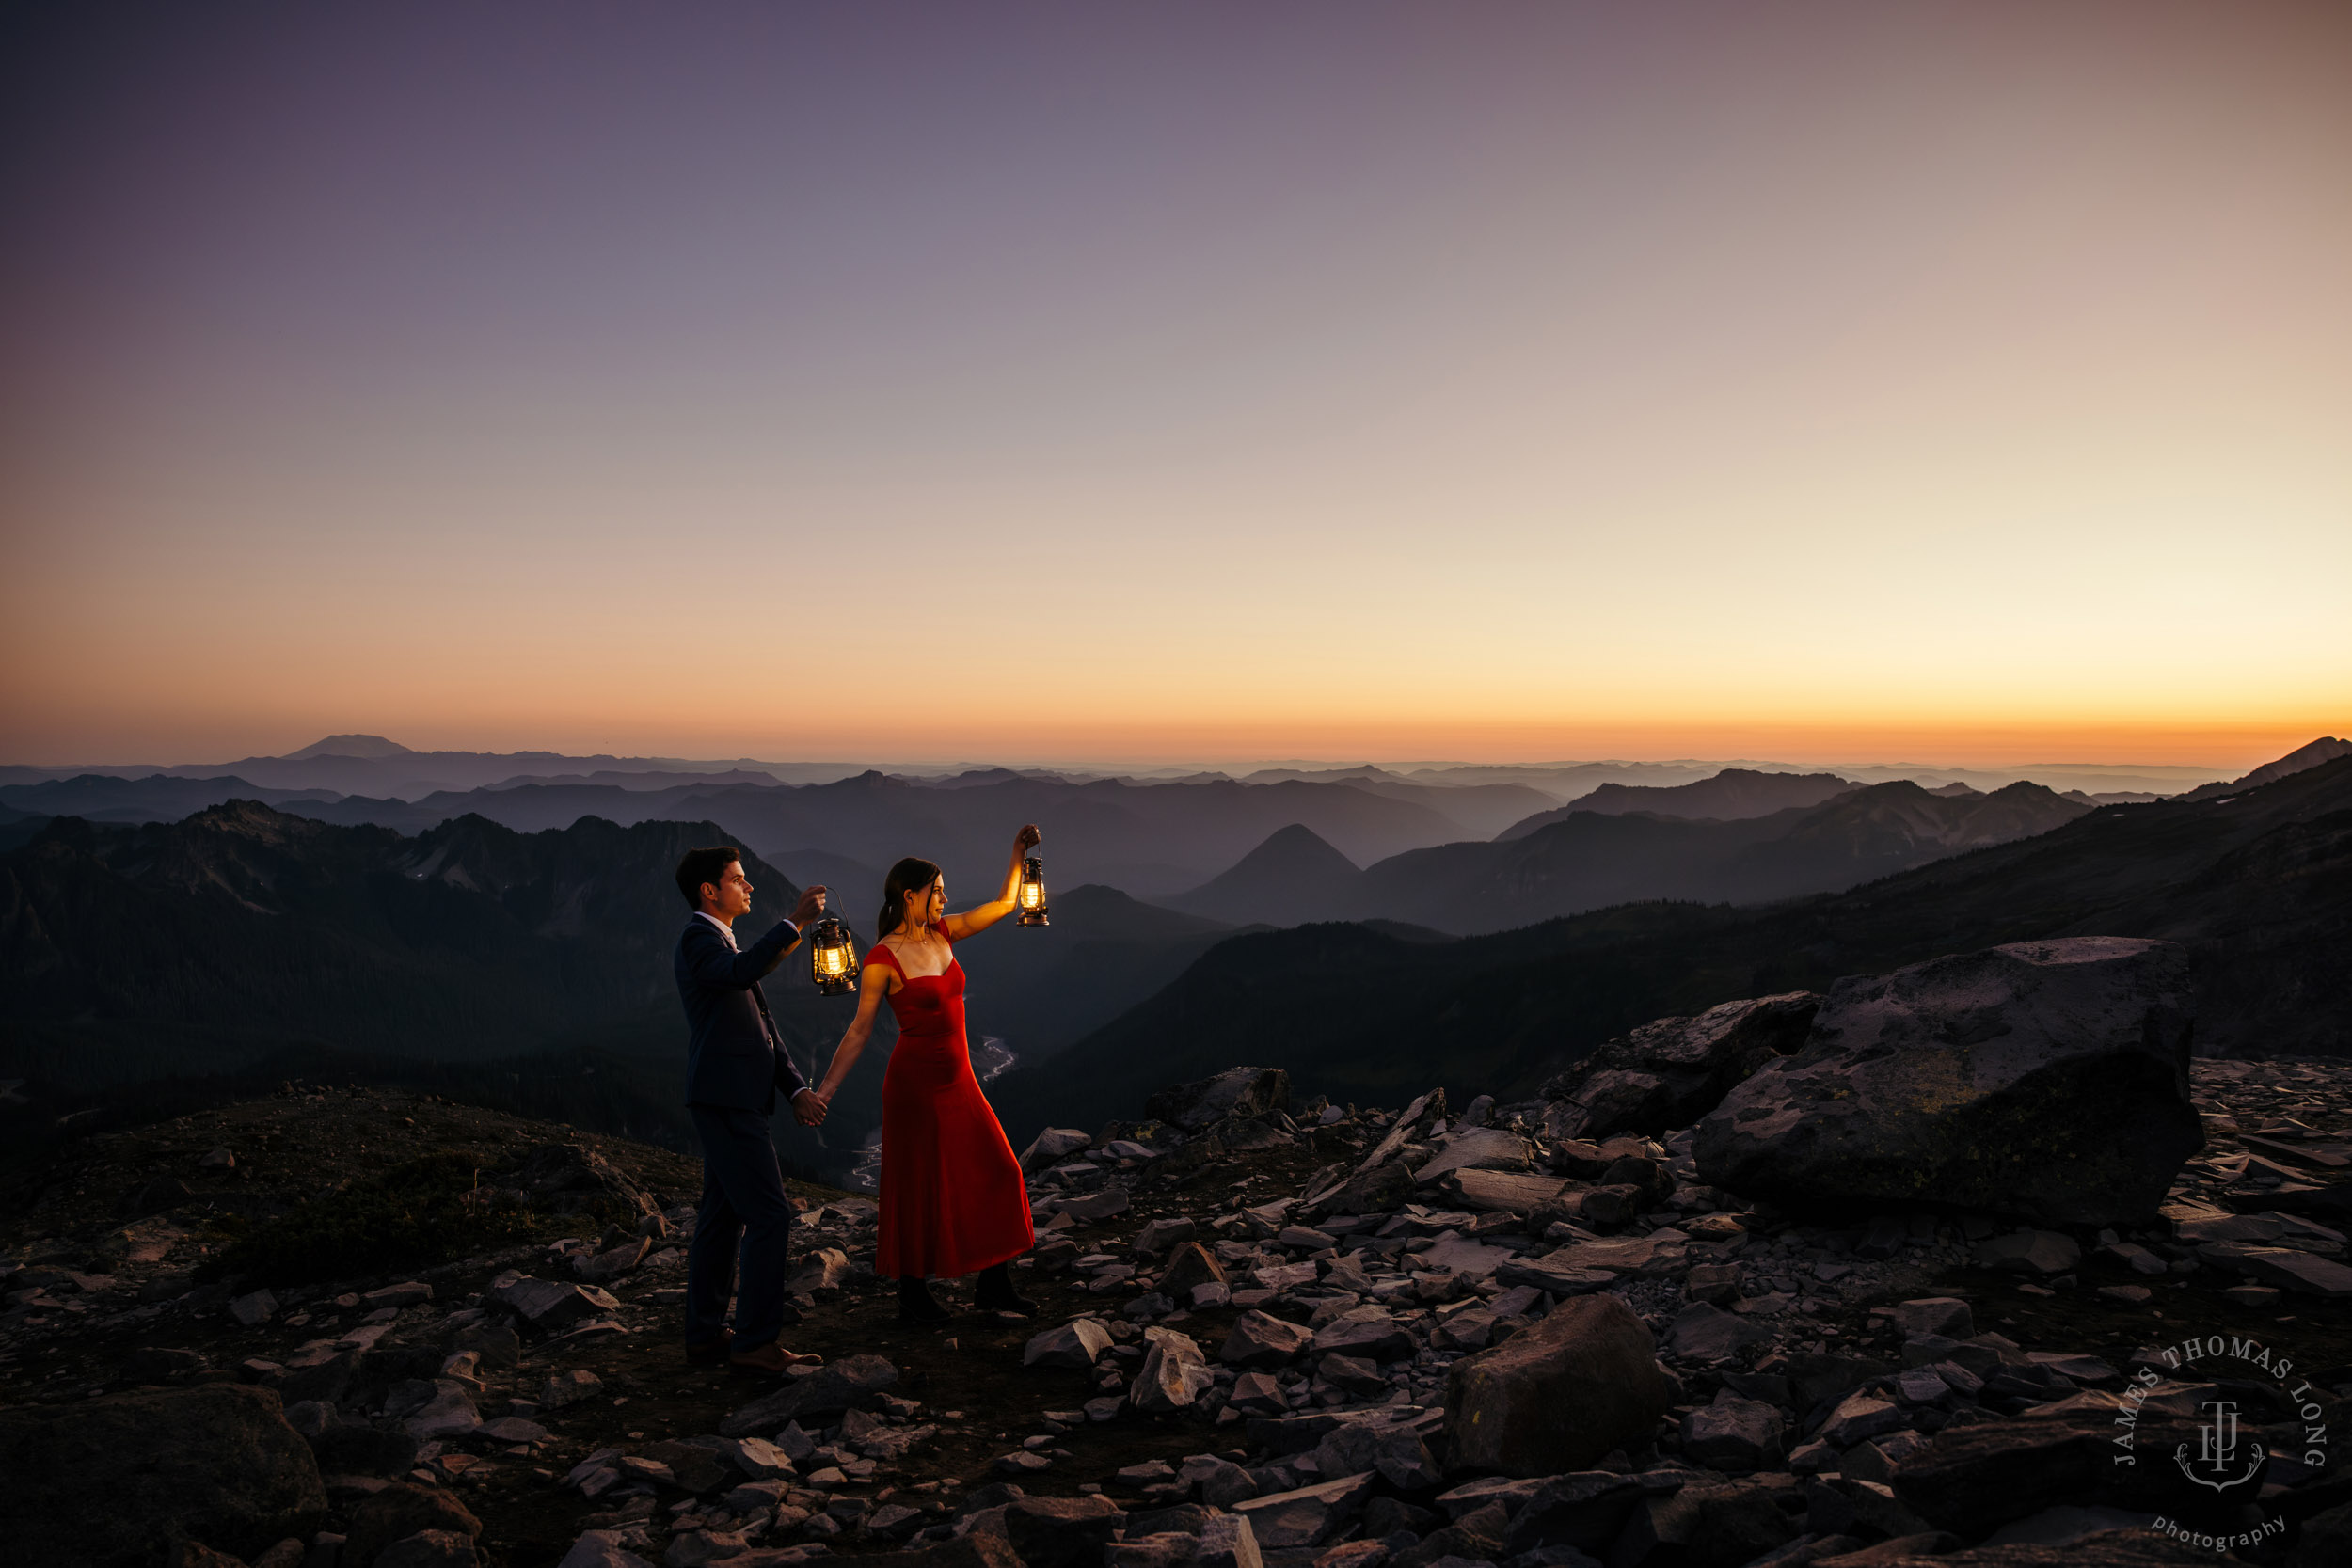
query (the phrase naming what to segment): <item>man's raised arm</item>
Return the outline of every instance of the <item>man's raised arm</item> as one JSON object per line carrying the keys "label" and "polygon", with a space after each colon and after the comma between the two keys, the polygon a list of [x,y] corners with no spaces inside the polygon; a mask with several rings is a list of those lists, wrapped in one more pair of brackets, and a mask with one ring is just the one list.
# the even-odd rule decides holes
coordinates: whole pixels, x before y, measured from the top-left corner
{"label": "man's raised arm", "polygon": [[799,931],[791,921],[781,921],[755,943],[739,951],[730,948],[714,927],[698,919],[686,935],[686,956],[690,974],[696,982],[715,988],[745,990],[773,970],[786,953],[799,942]]}

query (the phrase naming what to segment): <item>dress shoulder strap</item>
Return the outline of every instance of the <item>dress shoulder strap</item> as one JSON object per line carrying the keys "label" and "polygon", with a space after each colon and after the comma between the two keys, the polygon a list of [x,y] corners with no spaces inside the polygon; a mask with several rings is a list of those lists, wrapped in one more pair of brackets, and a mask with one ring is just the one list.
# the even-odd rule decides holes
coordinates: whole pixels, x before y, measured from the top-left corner
{"label": "dress shoulder strap", "polygon": [[899,972],[903,979],[904,975],[903,967],[893,951],[885,943],[876,942],[864,958],[863,968],[883,963]]}

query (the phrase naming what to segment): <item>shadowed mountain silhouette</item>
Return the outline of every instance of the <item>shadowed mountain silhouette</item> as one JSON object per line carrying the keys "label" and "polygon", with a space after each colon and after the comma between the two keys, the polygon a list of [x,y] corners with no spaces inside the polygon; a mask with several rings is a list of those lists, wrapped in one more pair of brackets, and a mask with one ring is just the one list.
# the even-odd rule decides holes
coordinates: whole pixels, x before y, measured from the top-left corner
{"label": "shadowed mountain silhouette", "polygon": [[[864,866],[885,867],[910,853],[932,860],[947,872],[951,898],[976,896],[1002,875],[1010,834],[1025,820],[1046,824],[1048,873],[1068,885],[1100,881],[1145,896],[1163,896],[1200,885],[1287,823],[1302,823],[1359,863],[1405,849],[1470,836],[1464,823],[1445,812],[1454,799],[1487,800],[1483,789],[1388,784],[1375,790],[1351,784],[1283,780],[1256,785],[1227,780],[1159,784],[1110,779],[1083,783],[990,768],[946,781],[913,780],[872,771],[821,784],[683,783],[663,789],[580,782],[518,783],[462,791],[433,791],[414,800],[368,796],[281,795],[275,803],[341,825],[373,824],[413,833],[469,813],[526,832],[563,828],[590,816],[623,824],[657,820],[720,820],[770,860],[811,849]],[[82,796],[49,783],[0,786],[0,804],[44,815],[73,815],[84,799],[112,820],[177,820],[223,785],[162,777],[124,782],[81,780]]]}
{"label": "shadowed mountain silhouette", "polygon": [[1659,816],[1698,819],[1735,820],[1764,816],[1782,810],[1813,806],[1863,786],[1830,773],[1796,774],[1727,768],[1710,778],[1677,786],[1645,786],[1609,783],[1560,808],[1528,816],[1495,836],[1503,840],[1519,838],[1577,812],[1617,815],[1640,811]]}
{"label": "shadowed mountain silhouette", "polygon": [[[330,825],[235,800],[171,824],[116,827],[60,817],[0,861],[0,1074],[81,1086],[230,1074],[289,1057],[414,1064],[419,1080],[591,1052],[629,1085],[606,1097],[643,1114],[660,1135],[682,1137],[683,1025],[669,960],[688,912],[672,878],[685,848],[732,840],[710,821],[619,825],[590,818],[560,831],[527,835],[470,816],[408,839],[383,828]],[[818,1042],[836,1038],[852,1001],[818,996],[794,955],[767,989],[804,1069]],[[747,927],[759,931],[787,911],[799,890],[754,854],[745,863],[756,893]],[[855,1122],[879,1094],[861,1070],[842,1109]],[[825,1161],[814,1139],[785,1133],[803,1166]]]}
{"label": "shadowed mountain silhouette", "polygon": [[[382,828],[336,826],[236,800],[175,822],[134,827],[33,818],[30,843],[0,857],[0,1074],[75,1087],[241,1074],[267,1061],[295,1071],[345,1068],[425,1085],[549,1078],[554,1061],[623,1081],[590,1098],[640,1134],[682,1139],[683,1029],[670,959],[687,911],[672,879],[686,847],[742,840],[714,821],[615,824],[593,817],[530,834],[469,815],[407,838]],[[1165,986],[1232,927],[1095,885],[1056,891],[1056,925],[1040,930],[1004,923],[965,953],[973,1039],[996,1035],[1025,1062],[1048,1055]],[[835,1118],[822,1136],[778,1122],[781,1143],[799,1167],[844,1176],[879,1115],[879,1084],[896,1031],[884,1015],[876,1045],[835,1101]],[[787,957],[763,989],[804,1072],[829,1056],[856,1002],[818,995],[801,952]],[[740,928],[756,934],[788,911],[799,888],[756,853],[745,856],[755,901]],[[835,899],[856,936],[870,942],[879,881]],[[549,1111],[591,1102],[570,1089],[550,1101],[543,1084],[532,1101]]]}
{"label": "shadowed mountain silhouette", "polygon": [[68,778],[0,788],[0,799],[18,811],[47,816],[84,817],[91,821],[132,822],[173,821],[234,798],[273,805],[320,802],[322,792],[262,788],[233,775],[197,777],[157,774],[131,779],[108,774],[86,773]]}
{"label": "shadowed mountain silhouette", "polygon": [[2092,809],[2033,784],[2014,784],[1990,794],[1932,792],[1906,780],[1843,791],[1821,804],[1731,821],[1685,819],[1644,812],[1617,815],[1574,812],[1517,839],[1446,844],[1390,857],[1360,872],[1311,834],[1286,828],[1220,877],[1169,903],[1238,923],[1295,924],[1310,920],[1381,917],[1458,933],[1495,931],[1631,900],[1661,899],[1753,903],[1845,888],[1956,852],[2046,832]]}
{"label": "shadowed mountain silhouette", "polygon": [[1289,1069],[1298,1091],[1379,1103],[1439,1082],[1479,1085],[1508,1099],[1635,1024],[1738,998],[1823,988],[1842,974],[1885,971],[1944,954],[2042,938],[2096,934],[2169,939],[2188,946],[2201,1054],[2352,1055],[2352,756],[2214,801],[2171,800],[2099,808],[2036,837],[1962,853],[1850,891],[1755,910],[1666,903],[1624,906],[1450,943],[1406,942],[1355,924],[1238,935],[1215,946],[1174,984],[1062,1054],[1050,1074],[1008,1074],[995,1098],[1016,1141],[1047,1125],[1091,1125],[1166,1079],[1204,1076],[1237,1059]]}
{"label": "shadowed mountain silhouette", "polygon": [[1293,823],[1277,831],[1227,871],[1200,887],[1167,901],[1170,907],[1236,924],[1260,923],[1286,926],[1320,920],[1351,918],[1359,912],[1359,891],[1364,876],[1359,866],[1302,824]]}
{"label": "shadowed mountain silhouette", "polygon": [[1025,1065],[1042,1061],[1170,983],[1205,951],[1235,930],[1230,924],[1138,901],[1115,888],[1089,884],[1052,893],[1052,925],[1033,928],[1002,922],[961,955],[967,976],[967,1017],[972,1037],[998,1036]]}
{"label": "shadowed mountain silhouette", "polygon": [[2204,800],[2220,798],[2238,791],[2265,784],[2347,755],[2352,755],[2352,741],[2325,736],[2280,758],[2263,765],[2236,780],[2208,784],[2187,793],[2185,799]]}
{"label": "shadowed mountain silhouette", "polygon": [[372,760],[420,754],[410,748],[379,736],[358,734],[342,734],[330,736],[285,755],[289,760],[304,760],[323,756],[347,757]]}

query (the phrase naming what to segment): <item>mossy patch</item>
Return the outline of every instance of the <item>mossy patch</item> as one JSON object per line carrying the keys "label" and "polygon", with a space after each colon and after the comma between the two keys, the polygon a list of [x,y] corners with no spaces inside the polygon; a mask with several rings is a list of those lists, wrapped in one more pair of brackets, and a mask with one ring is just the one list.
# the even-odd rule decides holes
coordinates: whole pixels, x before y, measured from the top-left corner
{"label": "mossy patch", "polygon": [[422,1156],[299,1204],[221,1250],[204,1271],[210,1276],[240,1275],[272,1285],[300,1284],[432,1264],[495,1248],[540,1229],[540,1217],[510,1193],[485,1184],[480,1163],[463,1154],[443,1152]]}

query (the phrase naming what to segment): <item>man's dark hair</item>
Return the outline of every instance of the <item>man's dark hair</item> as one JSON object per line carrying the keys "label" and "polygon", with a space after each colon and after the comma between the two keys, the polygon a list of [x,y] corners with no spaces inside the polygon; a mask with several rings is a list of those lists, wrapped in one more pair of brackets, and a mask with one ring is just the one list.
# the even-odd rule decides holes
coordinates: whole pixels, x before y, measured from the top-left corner
{"label": "man's dark hair", "polygon": [[723,881],[728,864],[741,861],[742,852],[733,846],[719,846],[690,849],[679,863],[676,873],[677,885],[690,909],[699,911],[701,906],[700,887],[707,883],[716,886]]}

